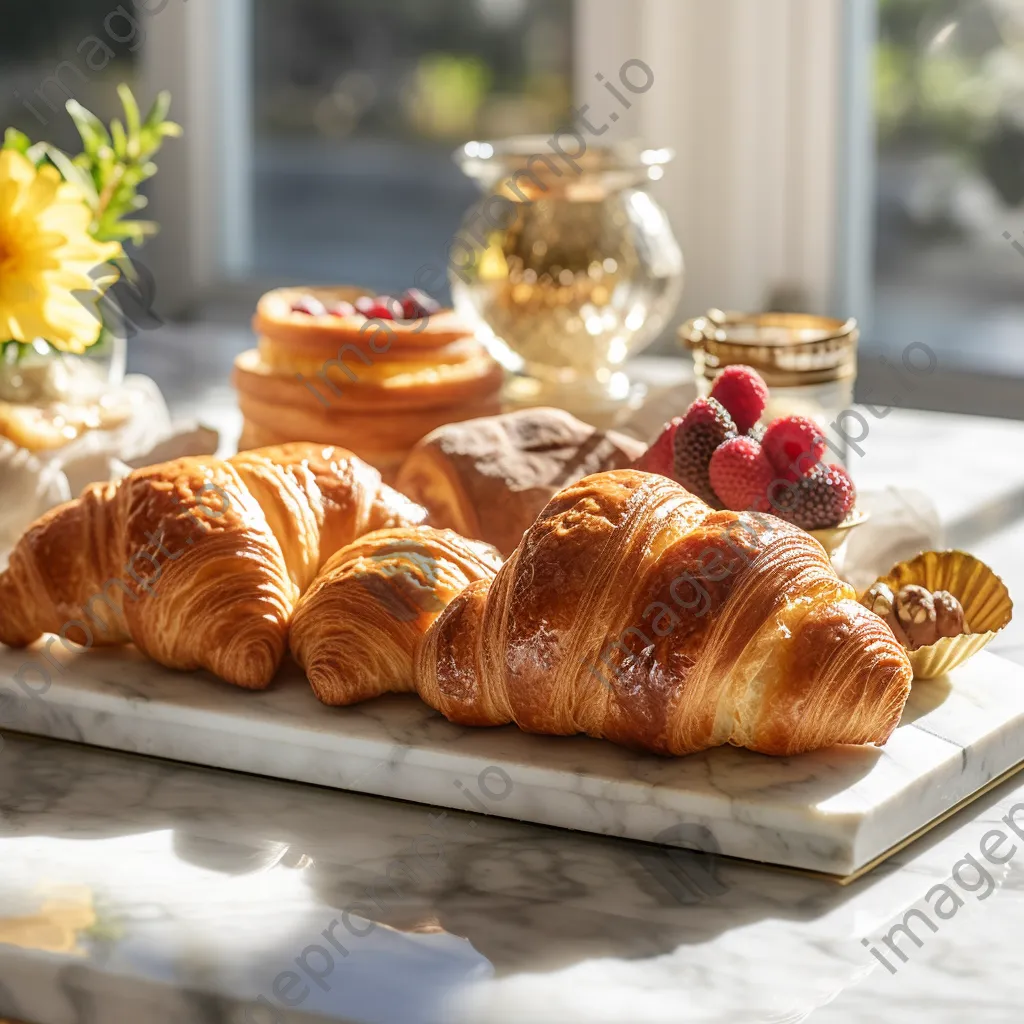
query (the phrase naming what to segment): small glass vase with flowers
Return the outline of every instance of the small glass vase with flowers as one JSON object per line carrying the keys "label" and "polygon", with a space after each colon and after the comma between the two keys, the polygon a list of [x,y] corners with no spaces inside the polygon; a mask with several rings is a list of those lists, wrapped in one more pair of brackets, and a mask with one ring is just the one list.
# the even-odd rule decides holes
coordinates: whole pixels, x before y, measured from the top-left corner
{"label": "small glass vase with flowers", "polygon": [[122,246],[128,242],[138,247],[157,230],[157,224],[133,218],[147,204],[138,187],[157,172],[154,158],[166,138],[181,134],[180,127],[167,119],[171,96],[162,92],[144,117],[127,85],[117,87],[125,116],[106,125],[72,98],[66,107],[81,137],[83,150],[73,157],[46,142],[35,142],[11,127],[6,131],[0,151],[0,438],[37,455],[57,451],[91,430],[113,430],[130,419],[134,411],[130,399],[117,391],[125,372],[126,317],[122,307],[125,296],[137,295],[138,272]]}

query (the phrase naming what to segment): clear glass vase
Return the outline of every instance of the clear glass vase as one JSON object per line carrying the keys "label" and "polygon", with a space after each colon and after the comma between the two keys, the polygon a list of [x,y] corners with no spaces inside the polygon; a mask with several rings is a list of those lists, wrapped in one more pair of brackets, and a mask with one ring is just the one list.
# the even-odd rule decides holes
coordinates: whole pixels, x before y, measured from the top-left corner
{"label": "clear glass vase", "polygon": [[0,360],[0,399],[7,402],[40,405],[56,401],[72,403],[93,401],[122,382],[125,374],[126,354],[126,339],[107,333],[103,340],[79,355],[60,352],[41,342],[21,351],[17,358],[13,354]]}
{"label": "clear glass vase", "polygon": [[74,440],[87,430],[112,428],[121,424],[128,414],[124,402],[116,398],[117,389],[124,379],[126,362],[126,339],[106,331],[102,340],[79,355],[60,352],[42,342],[0,353],[0,436],[6,436],[20,446],[39,452],[52,450]]}
{"label": "clear glass vase", "polygon": [[498,142],[470,142],[454,154],[462,170],[480,185],[484,196],[468,213],[450,249],[449,272],[456,311],[468,318],[496,358],[512,373],[505,396],[510,405],[558,405],[598,425],[608,425],[635,405],[642,392],[625,374],[624,363],[658,336],[675,309],[682,291],[683,257],[665,212],[646,191],[650,182],[661,178],[672,151],[642,149],[636,142],[592,147],[571,161],[560,161],[545,139],[527,138]]}

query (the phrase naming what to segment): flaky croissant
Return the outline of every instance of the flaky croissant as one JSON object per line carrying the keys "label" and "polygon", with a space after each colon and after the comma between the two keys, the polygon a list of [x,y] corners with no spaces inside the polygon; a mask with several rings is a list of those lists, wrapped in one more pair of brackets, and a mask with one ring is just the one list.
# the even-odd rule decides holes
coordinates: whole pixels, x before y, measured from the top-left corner
{"label": "flaky croissant", "polygon": [[[528,732],[564,735],[582,733],[662,754],[679,755],[729,743],[773,755],[788,755],[843,743],[884,743],[896,726],[910,689],[912,671],[906,655],[884,623],[857,603],[853,589],[839,579],[820,545],[808,534],[772,516],[713,510],[669,479],[628,469],[590,476],[555,495],[494,579],[469,584],[428,629],[417,651],[413,685],[423,700],[456,723],[478,726],[514,723]],[[339,695],[346,685],[346,665],[337,665],[333,686]],[[354,700],[374,695],[364,680]]]}
{"label": "flaky croissant", "polygon": [[398,692],[413,691],[413,657],[422,636],[452,598],[472,582],[492,579],[502,563],[498,552],[488,544],[467,539],[449,530],[420,527],[375,531],[350,544],[332,556],[299,603],[290,627],[289,647],[297,662],[304,668],[317,698],[328,705],[349,704],[389,691]]}
{"label": "flaky croissant", "polygon": [[288,626],[297,601],[332,554],[368,531],[423,522],[427,512],[381,482],[378,472],[343,449],[300,443],[242,453],[226,460],[209,457],[186,458],[138,470],[121,481],[89,487],[80,498],[50,511],[29,528],[11,554],[8,570],[0,575],[0,643],[18,647],[30,644],[46,632],[56,633],[65,644],[133,644],[165,666],[181,669],[206,668],[227,681],[249,689],[267,686],[285,655]]}

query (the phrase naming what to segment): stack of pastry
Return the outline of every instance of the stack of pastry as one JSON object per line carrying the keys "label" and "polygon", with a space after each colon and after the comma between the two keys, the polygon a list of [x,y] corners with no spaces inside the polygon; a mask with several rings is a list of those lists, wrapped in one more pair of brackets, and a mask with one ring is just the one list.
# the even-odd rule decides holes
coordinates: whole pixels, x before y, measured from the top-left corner
{"label": "stack of pastry", "polygon": [[400,298],[374,297],[357,288],[281,288],[262,296],[253,322],[259,348],[243,352],[235,361],[234,378],[244,422],[240,448],[250,448],[301,440],[343,445],[391,478],[412,446],[437,426],[497,412],[503,372],[451,310],[443,310],[425,294],[411,290]]}

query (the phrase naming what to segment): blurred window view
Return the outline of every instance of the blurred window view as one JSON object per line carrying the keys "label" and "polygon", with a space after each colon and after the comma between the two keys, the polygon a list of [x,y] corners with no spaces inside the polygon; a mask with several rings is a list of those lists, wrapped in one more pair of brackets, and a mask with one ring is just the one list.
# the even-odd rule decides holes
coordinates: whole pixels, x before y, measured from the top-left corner
{"label": "blurred window view", "polygon": [[[469,139],[550,133],[566,122],[572,103],[574,41],[590,8],[569,0],[250,0],[252,39],[248,50],[253,127],[251,276],[255,283],[346,280],[380,291],[408,287],[422,264],[436,261],[477,193],[451,160],[452,150]],[[864,344],[897,351],[913,340],[928,342],[947,367],[1024,376],[1024,0],[879,0],[874,107],[877,130],[873,317]],[[133,5],[103,0],[34,0],[6,3],[0,42],[0,122],[72,150],[79,142],[63,104],[71,95],[105,119],[120,113],[114,87],[122,79],[137,88],[149,50],[161,44],[161,14],[142,22]],[[160,180],[172,189],[180,187],[167,169]]]}
{"label": "blurred window view", "polygon": [[1019,0],[880,0],[878,46],[876,56],[877,177],[874,340],[897,351],[913,339],[927,342],[947,365],[1024,377],[1024,4]]}
{"label": "blurred window view", "polygon": [[81,142],[63,106],[72,97],[105,119],[121,113],[114,87],[122,80],[133,86],[147,31],[129,3],[126,18],[117,13],[118,5],[110,0],[28,0],[4,3],[0,36],[0,130],[11,125],[36,140],[44,139],[64,149],[76,150]]}
{"label": "blurred window view", "polygon": [[409,287],[419,266],[438,259],[477,193],[451,160],[452,151],[469,138],[550,133],[567,120],[572,90],[572,0],[345,0],[260,0],[254,6],[255,51],[253,60],[255,249],[252,272],[261,278],[352,281],[379,290]]}

